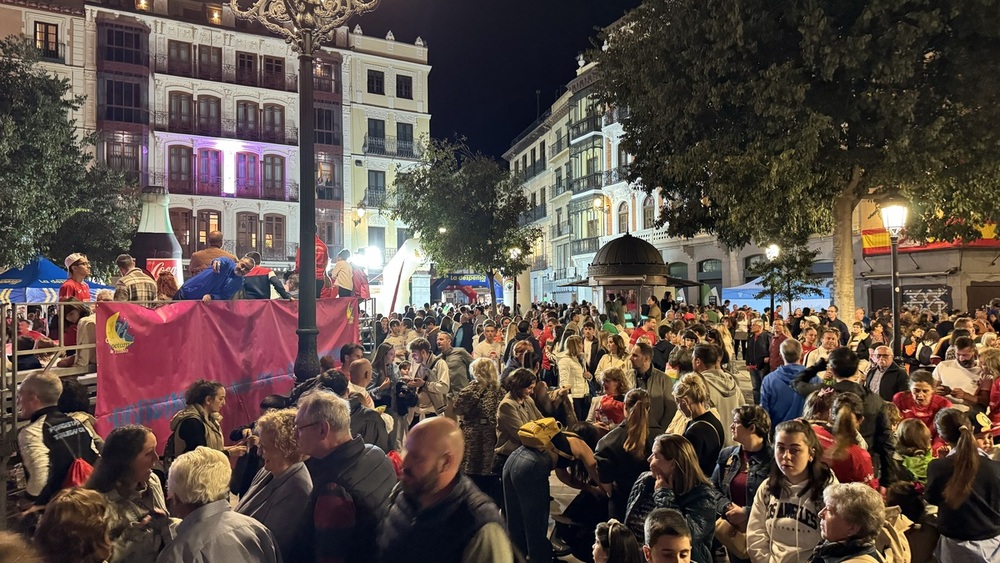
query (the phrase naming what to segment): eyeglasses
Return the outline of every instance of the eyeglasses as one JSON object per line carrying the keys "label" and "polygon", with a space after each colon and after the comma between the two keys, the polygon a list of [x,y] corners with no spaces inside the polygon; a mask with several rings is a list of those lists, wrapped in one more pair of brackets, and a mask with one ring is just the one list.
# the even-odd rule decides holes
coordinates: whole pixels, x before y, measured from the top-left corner
{"label": "eyeglasses", "polygon": [[317,421],[319,422],[316,422],[300,426],[296,426],[295,429],[297,433],[301,433],[304,429],[317,425],[321,423],[321,421]]}
{"label": "eyeglasses", "polygon": [[890,354],[876,354],[876,357],[879,358],[890,358],[893,356]]}
{"label": "eyeglasses", "polygon": [[90,266],[89,260],[84,262],[78,262],[72,265],[77,266]]}

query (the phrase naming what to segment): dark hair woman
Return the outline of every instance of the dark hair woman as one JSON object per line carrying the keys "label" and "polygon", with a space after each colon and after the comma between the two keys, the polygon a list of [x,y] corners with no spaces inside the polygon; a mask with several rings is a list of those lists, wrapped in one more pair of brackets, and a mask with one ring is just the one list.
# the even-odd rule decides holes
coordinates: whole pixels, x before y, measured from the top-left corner
{"label": "dark hair woman", "polygon": [[649,471],[638,478],[630,494],[624,523],[639,537],[643,534],[646,516],[655,509],[666,508],[676,510],[684,516],[691,530],[691,561],[712,561],[711,545],[714,535],[714,526],[716,519],[716,492],[708,478],[701,471],[695,449],[685,437],[674,434],[663,434],[656,438],[649,461]]}
{"label": "dark hair woman", "polygon": [[[126,425],[114,429],[108,434],[101,456],[85,486],[104,494],[109,506],[110,538],[114,549],[110,561],[152,561],[170,538],[166,504],[160,479],[151,471],[158,460],[156,437],[149,428],[138,425]],[[133,525],[137,522],[146,523],[142,528]]]}
{"label": "dark hair woman", "polygon": [[237,457],[246,453],[247,446],[225,446],[221,426],[221,411],[226,403],[226,389],[220,382],[198,379],[185,390],[185,408],[174,415],[170,422],[171,436],[168,440],[166,456],[168,459],[193,450],[199,446],[205,446]]}
{"label": "dark hair woman", "polygon": [[796,419],[780,423],[775,430],[774,461],[768,481],[759,488],[754,498],[747,527],[747,550],[752,561],[805,560],[822,539],[818,516],[824,505],[822,496],[824,488],[837,482],[835,475],[822,461],[823,451],[812,427],[802,420]]}
{"label": "dark hair woman", "polygon": [[965,414],[953,408],[947,408],[936,413],[935,424],[938,434],[952,450],[950,455],[930,462],[927,468],[927,484],[924,495],[928,503],[939,507],[938,529],[941,535],[937,545],[936,556],[939,561],[969,561],[984,557],[988,560],[995,560],[1000,553],[1000,520],[997,509],[997,500],[1000,496],[1000,463],[991,460],[978,449],[973,429]]}
{"label": "dark hair woman", "polygon": [[641,563],[643,559],[641,548],[634,534],[618,520],[613,519],[608,522],[599,523],[595,530],[595,539],[592,552],[594,563]]}
{"label": "dark hair woman", "polygon": [[624,403],[626,412],[625,421],[613,429],[598,442],[595,452],[598,474],[601,482],[612,485],[612,491],[609,504],[609,516],[624,521],[629,494],[635,482],[642,473],[648,470],[647,458],[651,455],[653,441],[655,437],[650,435],[648,428],[650,401],[648,392],[643,389],[633,389],[626,394]]}
{"label": "dark hair woman", "polygon": [[513,372],[503,381],[502,386],[507,392],[501,400],[497,410],[497,438],[495,452],[494,470],[498,475],[502,470],[503,466],[509,456],[521,445],[517,430],[525,423],[543,418],[534,401],[533,395],[537,378],[533,371],[523,368],[519,368]]}
{"label": "dark hair woman", "polygon": [[[738,444],[721,450],[718,464],[714,471],[711,479],[716,489],[721,493],[717,501],[718,516],[724,519],[737,531],[746,533],[748,520],[753,500],[759,487],[767,478],[773,464],[773,449],[770,443],[770,418],[766,410],[758,405],[744,405],[733,410],[730,428],[733,440]],[[739,558],[739,554],[729,553],[730,560],[734,562],[747,560]]]}

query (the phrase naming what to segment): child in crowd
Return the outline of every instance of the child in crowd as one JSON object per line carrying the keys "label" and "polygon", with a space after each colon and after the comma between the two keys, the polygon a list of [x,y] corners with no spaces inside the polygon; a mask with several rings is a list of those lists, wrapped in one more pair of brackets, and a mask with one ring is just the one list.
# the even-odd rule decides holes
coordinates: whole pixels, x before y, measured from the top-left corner
{"label": "child in crowd", "polygon": [[[824,449],[823,460],[834,472],[838,480],[842,483],[858,482],[866,484],[875,489],[879,489],[879,482],[875,476],[870,454],[858,444],[860,420],[863,416],[863,407],[862,400],[852,392],[839,393],[833,404],[833,433],[830,438],[833,442],[832,447]],[[824,427],[813,427],[818,437],[826,431]]]}
{"label": "child in crowd", "polygon": [[927,466],[933,458],[932,442],[930,429],[919,419],[904,419],[899,425],[895,433],[897,440],[896,457],[902,465],[910,474],[909,480],[925,485],[927,476]]}
{"label": "child in crowd", "polygon": [[649,513],[645,521],[644,528],[645,544],[642,548],[647,563],[691,563],[692,537],[690,529],[684,516],[676,510],[665,508],[658,508]]}

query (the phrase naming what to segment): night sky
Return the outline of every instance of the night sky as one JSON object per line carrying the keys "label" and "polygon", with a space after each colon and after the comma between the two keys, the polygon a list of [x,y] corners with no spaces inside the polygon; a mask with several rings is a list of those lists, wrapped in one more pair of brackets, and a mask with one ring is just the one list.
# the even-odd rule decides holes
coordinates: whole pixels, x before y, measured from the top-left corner
{"label": "night sky", "polygon": [[412,43],[418,35],[427,42],[432,68],[429,87],[432,137],[438,138],[465,137],[472,148],[501,159],[514,137],[534,121],[536,114],[536,89],[542,111],[548,108],[575,73],[577,54],[589,48],[598,28],[608,25],[639,4],[638,0],[382,0],[379,8],[350,22],[351,29],[359,22],[365,35],[384,37],[387,31],[392,30],[396,41]]}

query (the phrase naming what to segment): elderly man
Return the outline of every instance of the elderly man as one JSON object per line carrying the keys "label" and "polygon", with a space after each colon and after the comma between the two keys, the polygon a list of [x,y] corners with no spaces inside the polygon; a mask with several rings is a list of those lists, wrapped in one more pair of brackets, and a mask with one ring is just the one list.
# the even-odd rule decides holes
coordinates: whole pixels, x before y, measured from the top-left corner
{"label": "elderly man", "polygon": [[238,259],[234,255],[222,249],[223,241],[223,234],[219,231],[210,231],[207,236],[207,241],[208,247],[202,250],[195,252],[191,255],[189,266],[189,273],[192,277],[204,270],[210,268],[212,263],[215,259],[225,257],[235,262]]}
{"label": "elderly man", "polygon": [[56,492],[62,489],[68,472],[75,460],[80,459],[92,465],[96,463],[98,454],[89,431],[81,423],[61,412],[57,405],[63,389],[61,379],[50,373],[36,373],[26,377],[19,387],[16,398],[19,418],[30,420],[29,424],[21,430],[16,439],[26,473],[26,492],[33,499],[36,506],[44,506]]}
{"label": "elderly man", "polygon": [[313,482],[313,489],[300,526],[300,539],[294,543],[300,548],[293,561],[308,561],[367,562],[373,559],[377,528],[383,522],[388,511],[390,495],[397,481],[392,464],[380,448],[364,443],[360,436],[351,436],[349,403],[327,391],[315,391],[300,399],[295,422],[301,452],[311,458],[306,463]]}
{"label": "elderly man", "polygon": [[184,283],[175,295],[174,300],[200,300],[204,301],[232,299],[243,287],[243,277],[254,268],[255,264],[251,258],[245,257],[237,262],[224,257],[213,260],[211,267],[202,271]]}
{"label": "elderly man", "polygon": [[763,330],[763,321],[758,318],[752,321],[750,325],[750,333],[745,354],[745,362],[751,378],[754,401],[755,405],[760,403],[760,387],[764,377],[773,367],[769,365],[770,359],[770,349],[771,335]]}
{"label": "elderly man", "polygon": [[229,503],[229,484],[232,473],[229,460],[222,452],[200,445],[194,450],[178,456],[171,466],[168,478],[171,514],[183,520],[174,531],[174,539],[167,544],[156,559],[156,563],[204,563],[224,561],[280,562],[281,558],[271,532],[255,519],[233,511]]}
{"label": "elderly man", "polygon": [[421,421],[408,434],[400,484],[393,493],[388,515],[378,537],[378,561],[488,561],[496,563],[510,563],[514,561],[513,551],[497,506],[460,471],[464,452],[464,438],[456,422],[443,416]]}
{"label": "elderly man", "polygon": [[135,259],[128,254],[120,254],[116,259],[116,264],[119,269],[121,276],[115,286],[114,301],[156,301],[158,292],[157,285],[153,279],[135,265]]}
{"label": "elderly man", "polygon": [[891,402],[896,393],[908,391],[909,387],[908,376],[904,370],[893,361],[893,353],[891,348],[887,346],[878,346],[875,351],[874,358],[874,363],[868,370],[865,381],[865,385],[870,391],[879,395],[887,402]]}
{"label": "elderly man", "polygon": [[648,418],[649,435],[656,436],[663,433],[677,412],[677,406],[672,394],[672,382],[665,373],[653,367],[652,362],[652,347],[644,342],[639,342],[632,349],[630,360],[635,371],[636,387],[647,390],[650,397],[650,408]]}

